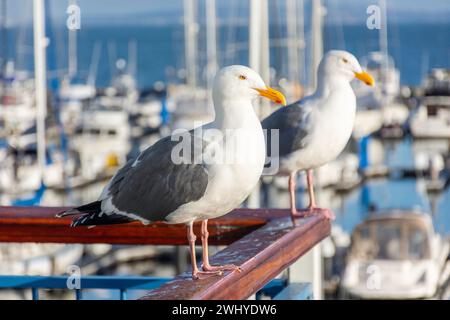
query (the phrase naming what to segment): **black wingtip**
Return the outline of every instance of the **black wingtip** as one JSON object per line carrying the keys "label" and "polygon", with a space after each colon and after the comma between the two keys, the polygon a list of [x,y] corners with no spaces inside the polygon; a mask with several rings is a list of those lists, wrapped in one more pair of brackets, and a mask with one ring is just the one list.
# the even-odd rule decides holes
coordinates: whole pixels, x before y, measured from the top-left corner
{"label": "black wingtip", "polygon": [[67,210],[56,214],[55,217],[57,218],[61,218],[66,216],[75,215],[82,213],[77,208],[74,208]]}
{"label": "black wingtip", "polygon": [[55,215],[59,218],[72,215],[78,215],[84,213],[97,213],[101,212],[101,201],[95,201],[90,203],[61,212]]}
{"label": "black wingtip", "polygon": [[75,219],[71,222],[70,227],[76,227],[80,224],[80,220],[76,219]]}
{"label": "black wingtip", "polygon": [[84,214],[80,216],[74,218],[70,225],[70,227],[75,227],[87,225],[92,225],[88,222],[96,215],[94,214]]}

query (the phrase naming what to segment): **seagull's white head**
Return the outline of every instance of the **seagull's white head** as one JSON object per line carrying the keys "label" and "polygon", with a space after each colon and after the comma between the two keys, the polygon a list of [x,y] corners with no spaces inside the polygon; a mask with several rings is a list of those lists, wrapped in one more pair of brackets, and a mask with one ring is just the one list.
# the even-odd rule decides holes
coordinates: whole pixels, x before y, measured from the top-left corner
{"label": "seagull's white head", "polygon": [[320,63],[319,68],[319,73],[323,76],[339,76],[346,79],[350,82],[352,79],[356,78],[362,81],[368,85],[372,86],[374,85],[374,81],[373,77],[362,69],[357,59],[350,53],[346,51],[336,50],[331,50],[325,54]]}
{"label": "seagull's white head", "polygon": [[213,97],[215,99],[228,100],[243,100],[247,99],[250,101],[255,99],[260,96],[267,98],[279,104],[286,105],[286,100],[283,94],[276,90],[267,86],[266,85],[258,73],[248,67],[239,65],[232,65],[221,69],[216,75],[214,79],[212,91]]}

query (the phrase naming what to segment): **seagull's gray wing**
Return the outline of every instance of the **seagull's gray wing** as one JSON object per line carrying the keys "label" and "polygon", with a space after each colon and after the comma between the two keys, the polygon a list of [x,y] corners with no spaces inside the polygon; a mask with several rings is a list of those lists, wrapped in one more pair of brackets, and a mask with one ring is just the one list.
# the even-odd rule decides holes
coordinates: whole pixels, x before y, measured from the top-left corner
{"label": "seagull's gray wing", "polygon": [[[171,136],[162,139],[141,153],[136,160],[131,160],[119,170],[106,187],[99,201],[72,210],[59,216],[88,212],[86,214],[76,219],[72,225],[96,225],[128,222],[135,220],[158,221],[163,220],[168,215],[184,204],[198,200],[204,195],[208,184],[208,174],[206,166],[193,160],[192,155],[200,153],[206,146],[206,142],[189,132],[191,139],[191,148],[195,148],[197,153],[191,152],[191,155],[181,155],[186,159],[191,158],[183,163],[175,163],[172,159],[172,151],[180,142],[171,140]],[[114,207],[108,207],[109,199]],[[82,211],[87,208],[91,210]]]}
{"label": "seagull's gray wing", "polygon": [[[271,129],[279,129],[279,156],[285,156],[306,146],[308,142],[308,136],[310,133],[310,128],[311,100],[305,99],[284,107],[280,108],[262,121],[262,128],[267,130],[267,137],[266,142],[270,142],[271,140]],[[266,143],[268,155],[272,155],[270,143]]]}

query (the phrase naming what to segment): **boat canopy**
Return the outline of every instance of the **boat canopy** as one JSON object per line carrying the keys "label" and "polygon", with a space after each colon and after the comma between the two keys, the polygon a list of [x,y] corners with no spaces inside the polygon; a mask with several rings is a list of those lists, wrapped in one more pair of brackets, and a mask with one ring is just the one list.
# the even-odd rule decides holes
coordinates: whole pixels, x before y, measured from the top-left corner
{"label": "boat canopy", "polygon": [[425,220],[414,218],[409,219],[401,218],[385,218],[369,220],[359,225],[352,234],[353,239],[350,251],[350,257],[366,261],[375,260],[418,260],[429,259],[431,254],[430,250],[429,225]]}

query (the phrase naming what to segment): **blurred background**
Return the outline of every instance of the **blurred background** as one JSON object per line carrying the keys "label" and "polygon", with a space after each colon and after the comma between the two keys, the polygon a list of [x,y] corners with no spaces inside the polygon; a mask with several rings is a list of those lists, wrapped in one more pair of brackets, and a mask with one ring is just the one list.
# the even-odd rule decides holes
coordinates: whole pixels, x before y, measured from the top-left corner
{"label": "blurred background", "polygon": [[[449,171],[450,119],[450,2],[437,0],[361,0],[175,0],[163,2],[154,0],[97,0],[44,1],[44,10],[37,14],[32,0],[0,0],[0,205],[19,205],[72,206],[95,200],[108,180],[118,168],[145,148],[177,128],[192,128],[194,123],[210,121],[214,115],[208,90],[217,69],[230,64],[248,65],[258,71],[266,81],[286,94],[289,104],[314,91],[316,67],[323,53],[334,48],[350,51],[376,79],[375,88],[353,83],[358,105],[354,133],[344,153],[336,160],[315,172],[318,201],[322,207],[332,208],[336,215],[331,236],[322,243],[324,298],[431,298],[448,299],[450,211]],[[133,274],[171,276],[187,269],[186,248],[145,246],[0,244],[0,274],[61,274],[69,264],[78,264],[85,274]],[[285,179],[266,176],[244,206],[287,208],[290,202]],[[304,194],[305,178],[299,175],[299,208],[308,204]],[[261,118],[273,111],[275,107],[261,102],[256,107]],[[23,297],[22,292],[0,291],[6,297]],[[45,41],[44,51],[35,44],[36,37]],[[108,293],[94,293],[91,298],[109,298]],[[40,20],[43,27],[40,34],[35,33]]]}

